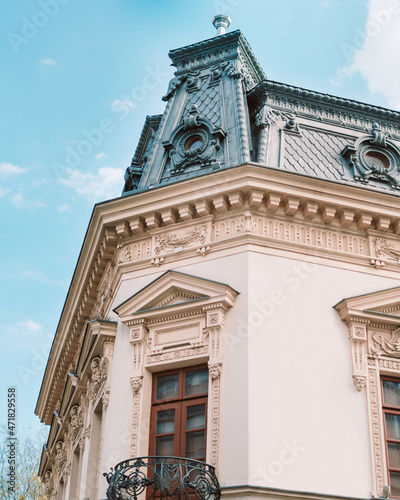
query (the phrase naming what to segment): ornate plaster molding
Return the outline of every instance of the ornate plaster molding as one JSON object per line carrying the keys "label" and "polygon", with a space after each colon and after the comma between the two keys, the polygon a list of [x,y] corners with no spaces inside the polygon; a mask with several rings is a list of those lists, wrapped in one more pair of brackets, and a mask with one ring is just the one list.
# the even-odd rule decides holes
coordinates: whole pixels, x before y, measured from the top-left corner
{"label": "ornate plaster molding", "polygon": [[222,362],[216,363],[209,363],[209,371],[211,379],[211,416],[212,420],[211,435],[211,463],[217,470],[219,461],[220,437],[220,407],[221,403],[220,384],[220,379],[222,367]]}
{"label": "ornate plaster molding", "polygon": [[379,395],[379,373],[374,367],[368,367],[368,386],[367,397],[369,409],[370,435],[373,463],[373,489],[376,493],[377,498],[383,496],[384,476],[384,442],[382,422],[380,418],[381,412],[381,405]]}
{"label": "ornate plaster molding", "polygon": [[45,474],[44,473],[43,484],[45,495],[49,498],[51,498],[54,488],[54,481],[53,474],[51,470],[47,470]]}
{"label": "ornate plaster molding", "polygon": [[398,124],[400,119],[400,113],[398,112],[334,96],[308,90],[272,81],[266,80],[250,91],[249,96],[250,105],[256,109],[265,104],[290,110],[299,116],[304,116],[319,121],[336,124],[357,130],[370,130],[373,123],[379,120],[383,130],[400,139],[400,128]]}
{"label": "ornate plaster molding", "polygon": [[141,390],[143,382],[143,375],[131,377],[130,381],[133,393],[132,413],[131,420],[130,450],[130,453],[132,457],[138,456],[137,455],[139,426],[140,418]]}
{"label": "ornate plaster molding", "polygon": [[71,441],[75,441],[78,436],[83,428],[84,421],[83,420],[83,416],[82,407],[78,405],[74,405],[71,409],[70,414],[70,428],[69,437]]}
{"label": "ornate plaster molding", "polygon": [[56,468],[59,476],[61,474],[65,466],[67,459],[67,454],[65,445],[64,441],[61,440],[56,443],[56,455],[55,459],[56,463]]}
{"label": "ornate plaster molding", "polygon": [[335,306],[340,315],[341,319],[347,323],[350,343],[353,374],[353,382],[358,392],[366,388],[369,422],[370,439],[373,468],[373,489],[377,497],[382,497],[386,474],[384,427],[382,416],[382,406],[380,390],[380,372],[389,373],[400,375],[400,316],[381,312],[386,309],[397,311],[400,304],[399,293],[399,288],[395,288],[343,300]]}

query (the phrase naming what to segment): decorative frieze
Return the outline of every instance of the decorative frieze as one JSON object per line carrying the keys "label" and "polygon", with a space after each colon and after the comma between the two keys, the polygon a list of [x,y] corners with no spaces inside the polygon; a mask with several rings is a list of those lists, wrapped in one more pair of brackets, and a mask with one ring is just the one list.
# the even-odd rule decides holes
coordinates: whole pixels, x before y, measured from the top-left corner
{"label": "decorative frieze", "polygon": [[186,227],[179,231],[175,230],[170,232],[163,231],[162,233],[153,235],[153,241],[154,255],[166,254],[170,252],[176,252],[182,249],[195,246],[203,245],[209,241],[209,225],[204,223],[202,224],[197,224],[191,227]]}
{"label": "decorative frieze", "polygon": [[[370,256],[368,241],[367,238],[350,233],[346,233],[337,230],[323,229],[313,226],[306,225],[296,221],[288,221],[250,214],[248,216],[232,218],[214,222],[212,229],[212,241],[220,241],[238,236],[244,233],[250,233],[285,242],[312,247],[346,253],[353,255]],[[297,199],[291,202],[287,200],[287,211],[297,211],[298,203]]]}
{"label": "decorative frieze", "polygon": [[149,355],[147,357],[147,364],[151,365],[153,364],[165,362],[167,361],[178,360],[203,356],[208,354],[208,345],[203,346],[180,350],[176,350],[173,352],[166,352],[161,354]]}
{"label": "decorative frieze", "polygon": [[374,123],[380,119],[380,125],[383,131],[389,134],[393,137],[400,138],[400,128],[398,124],[400,115],[397,111],[386,110],[373,106],[337,97],[271,81],[265,80],[249,93],[249,99],[252,107],[259,109],[265,105],[287,111],[306,118],[340,126],[359,131],[370,131]]}

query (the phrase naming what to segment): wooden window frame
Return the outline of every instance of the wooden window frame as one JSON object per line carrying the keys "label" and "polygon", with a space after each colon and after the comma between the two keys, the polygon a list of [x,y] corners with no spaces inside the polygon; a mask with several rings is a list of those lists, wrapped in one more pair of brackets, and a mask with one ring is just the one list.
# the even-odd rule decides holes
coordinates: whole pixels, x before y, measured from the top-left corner
{"label": "wooden window frame", "polygon": [[[383,422],[384,432],[385,448],[387,468],[387,477],[388,483],[391,487],[390,478],[390,473],[395,472],[400,474],[400,468],[396,468],[390,467],[389,462],[388,443],[400,444],[400,439],[398,440],[393,439],[387,437],[386,420],[385,414],[392,414],[400,416],[400,405],[398,406],[387,404],[386,405],[384,401],[384,397],[383,382],[392,382],[400,384],[400,378],[396,378],[388,376],[381,376],[381,386],[382,402]],[[399,496],[394,496],[390,490],[390,498],[400,498],[400,494]]]}
{"label": "wooden window frame", "polygon": [[[154,373],[152,383],[152,401],[150,421],[150,429],[149,456],[155,456],[156,442],[156,433],[157,413],[164,410],[175,409],[174,450],[174,456],[179,457],[186,457],[186,435],[195,432],[204,431],[205,439],[204,445],[205,447],[204,457],[196,457],[195,460],[205,461],[207,449],[207,420],[208,398],[208,384],[207,387],[207,392],[194,395],[185,395],[185,379],[186,373],[202,370],[208,371],[208,366],[204,364]],[[157,382],[158,378],[179,373],[178,386],[178,397],[160,401],[156,399]],[[197,406],[205,404],[205,427],[188,430],[186,428],[186,422],[187,408],[193,406]],[[164,435],[170,435],[173,433],[167,433]]]}

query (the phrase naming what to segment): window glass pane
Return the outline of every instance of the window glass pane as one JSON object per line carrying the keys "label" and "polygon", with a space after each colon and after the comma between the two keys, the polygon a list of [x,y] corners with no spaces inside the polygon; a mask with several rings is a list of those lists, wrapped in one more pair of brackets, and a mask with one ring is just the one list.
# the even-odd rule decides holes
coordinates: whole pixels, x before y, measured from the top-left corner
{"label": "window glass pane", "polygon": [[186,430],[190,430],[194,429],[203,428],[205,427],[205,404],[202,405],[187,407]]}
{"label": "window glass pane", "polygon": [[173,456],[174,454],[174,436],[167,436],[165,437],[157,437],[156,440],[156,456]]}
{"label": "window glass pane", "polygon": [[192,371],[186,373],[185,378],[185,396],[201,394],[208,392],[208,369]]}
{"label": "window glass pane", "polygon": [[157,414],[157,419],[156,434],[160,434],[173,433],[175,429],[175,409],[171,409],[169,410],[159,411]]}
{"label": "window glass pane", "polygon": [[385,415],[386,426],[386,430],[387,438],[389,439],[393,439],[400,440],[400,415],[388,414],[387,412]]}
{"label": "window glass pane", "polygon": [[400,473],[392,472],[390,472],[390,482],[391,496],[400,497]]}
{"label": "window glass pane", "polygon": [[178,396],[179,378],[179,374],[172,374],[174,375],[169,375],[157,378],[157,382],[156,399],[159,400],[167,400],[179,397]]}
{"label": "window glass pane", "polygon": [[384,404],[392,405],[396,406],[400,406],[400,383],[388,381],[383,380],[383,394]]}
{"label": "window glass pane", "polygon": [[400,445],[392,443],[388,443],[388,448],[389,468],[391,468],[400,469]]}
{"label": "window glass pane", "polygon": [[200,431],[198,432],[188,433],[186,436],[186,449],[185,456],[188,458],[195,458],[200,459],[205,456],[205,431]]}

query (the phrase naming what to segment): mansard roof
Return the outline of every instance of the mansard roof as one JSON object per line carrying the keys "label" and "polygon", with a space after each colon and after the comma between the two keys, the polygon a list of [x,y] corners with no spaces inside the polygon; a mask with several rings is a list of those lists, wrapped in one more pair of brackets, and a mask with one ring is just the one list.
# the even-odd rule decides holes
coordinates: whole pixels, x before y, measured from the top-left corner
{"label": "mansard roof", "polygon": [[163,116],[147,117],[137,150],[125,177],[124,195],[213,173],[218,170],[225,170],[250,161],[258,163],[269,169],[276,169],[320,179],[400,196],[400,112],[268,80],[244,36],[238,30],[178,49],[170,51],[169,55],[176,70],[163,99],[167,104]]}

